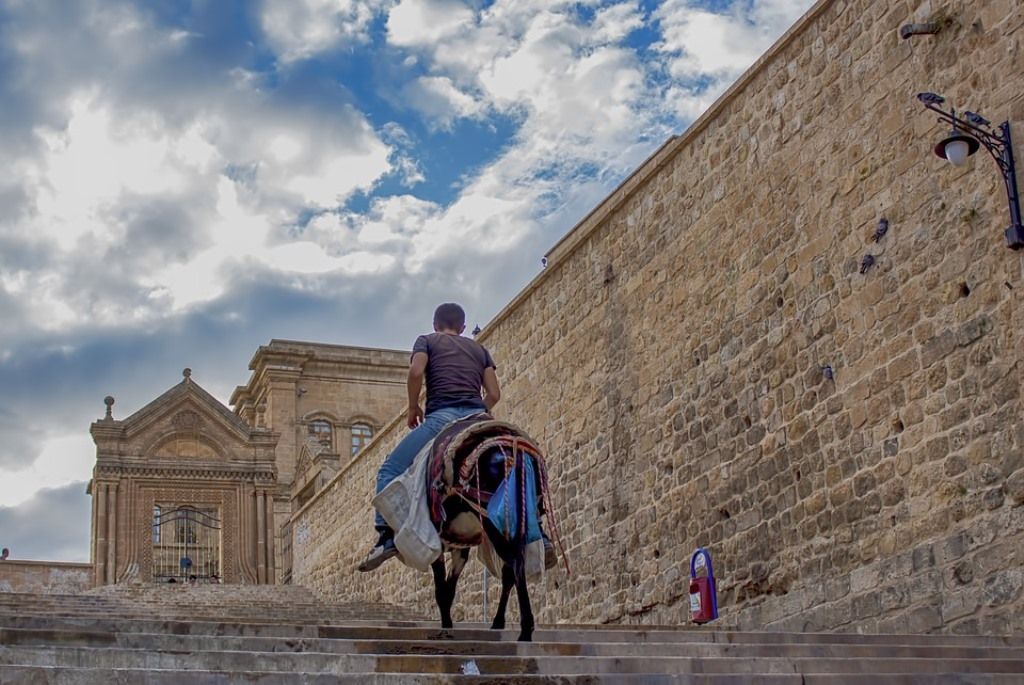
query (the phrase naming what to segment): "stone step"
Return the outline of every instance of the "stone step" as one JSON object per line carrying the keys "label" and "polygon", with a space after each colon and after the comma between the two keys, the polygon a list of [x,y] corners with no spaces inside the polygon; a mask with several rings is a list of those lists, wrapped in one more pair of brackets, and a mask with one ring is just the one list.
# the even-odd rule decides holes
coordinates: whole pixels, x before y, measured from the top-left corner
{"label": "stone step", "polygon": [[[0,615],[0,628],[51,630],[87,630],[99,633],[158,633],[182,635],[205,635],[324,638],[350,640],[407,641],[430,641],[437,637],[439,630],[438,622],[378,621],[348,621],[343,624],[285,622],[160,620],[109,617],[102,619],[68,616]],[[1024,636],[888,635],[883,634],[754,632],[677,629],[670,627],[628,629],[620,626],[542,625],[534,633],[535,642],[592,643],[600,642],[676,644],[683,643],[755,644],[772,645],[800,644],[811,645],[905,645],[967,647],[1024,647]],[[461,623],[451,632],[455,640],[479,642],[514,641],[519,631],[515,625],[504,631],[492,631],[485,623]]]}
{"label": "stone step", "polygon": [[156,612],[162,616],[203,617],[223,619],[234,618],[244,619],[271,616],[299,621],[323,619],[378,618],[424,619],[421,613],[393,605],[354,602],[335,604],[321,603],[309,590],[295,586],[184,586],[179,587],[151,586],[116,586],[93,591],[100,594],[52,595],[25,593],[0,593],[0,614],[32,612],[37,615],[44,614],[98,616],[150,617]]}
{"label": "stone step", "polygon": [[173,610],[166,608],[153,608],[147,611],[130,611],[100,610],[92,612],[76,611],[52,611],[28,610],[4,612],[0,610],[0,623],[10,616],[30,616],[64,618],[90,618],[101,619],[116,617],[128,620],[139,620],[159,616],[168,620],[191,621],[200,621],[273,622],[345,624],[355,620],[369,620],[384,621],[392,618],[387,612],[373,613],[341,611],[324,611],[301,614],[275,611],[271,608],[261,611],[255,610],[244,612],[194,611],[186,607],[181,607]]}
{"label": "stone step", "polygon": [[[163,633],[119,633],[82,628],[53,630],[0,628],[0,644],[10,646],[71,646],[106,647],[158,651],[197,652],[205,650],[263,652],[311,652],[335,654],[409,654],[473,656],[666,656],[755,658],[779,656],[790,657],[980,659],[1024,659],[1024,649],[1013,647],[888,644],[874,645],[841,643],[803,644],[799,643],[781,644],[694,642],[683,643],[561,642],[536,642],[440,640],[418,641],[327,639],[311,637],[253,637],[167,634]],[[598,632],[593,638],[599,641],[602,637]]]}
{"label": "stone step", "polygon": [[112,612],[122,615],[150,615],[154,609],[176,613],[216,613],[221,616],[234,615],[257,615],[266,611],[279,611],[284,615],[300,617],[323,615],[352,615],[367,614],[394,618],[427,619],[424,615],[389,607],[367,607],[358,605],[314,606],[282,606],[270,603],[252,602],[243,607],[235,607],[218,604],[205,604],[183,594],[174,604],[116,604],[110,603],[91,605],[56,604],[50,605],[40,602],[0,605],[0,614],[19,613],[29,609],[34,613],[49,613],[73,615],[99,615]]}
{"label": "stone step", "polygon": [[13,629],[35,629],[46,630],[81,629],[110,634],[125,633],[161,633],[185,635],[215,635],[281,637],[320,637],[321,626],[315,623],[284,622],[280,623],[269,623],[222,621],[186,621],[151,619],[127,619],[117,618],[97,619],[72,616],[65,617],[24,615],[20,616],[0,616],[0,626]]}
{"label": "stone step", "polygon": [[265,621],[314,622],[335,623],[356,620],[373,620],[382,621],[396,618],[416,618],[416,616],[384,610],[370,611],[359,608],[338,607],[307,611],[281,610],[275,607],[254,607],[243,610],[222,610],[218,608],[194,607],[184,602],[180,606],[134,607],[127,609],[120,607],[109,607],[92,609],[32,607],[0,608],[0,621],[9,616],[47,616],[103,619],[115,616],[126,619],[139,619],[150,618],[155,615],[168,619],[189,620],[214,619],[220,621],[247,621],[260,620]]}
{"label": "stone step", "polygon": [[491,631],[486,623],[463,622],[444,639],[439,639],[439,622],[399,607],[364,603],[332,604],[321,602],[304,588],[256,586],[136,586],[68,596],[0,593],[0,684],[36,684],[84,685],[116,683],[342,683],[490,685],[553,683],[564,685],[756,684],[771,685],[839,685],[951,683],[1004,685],[1024,683],[1024,636],[884,635],[743,632],[693,626],[540,625],[532,643],[517,643],[518,625],[511,622],[507,631]]}
{"label": "stone step", "polygon": [[[542,675],[487,676],[444,674],[385,674],[377,673],[323,674],[277,673],[253,671],[196,671],[188,672],[187,682],[191,685],[216,685],[254,683],[260,685],[878,685],[883,682],[887,685],[1020,685],[1019,676],[994,674],[970,675],[955,673],[901,674],[812,675],[788,674],[698,674],[672,675],[662,674]],[[135,685],[140,682],[149,685],[182,685],[182,672],[152,669],[36,668],[0,666],[0,681],[6,685]]]}
{"label": "stone step", "polygon": [[[853,644],[884,645],[898,641],[902,644],[1024,647],[1024,636],[897,635],[844,633],[793,633],[773,632],[717,631],[713,629],[677,629],[672,627],[620,626],[598,626],[540,625],[534,633],[534,641],[587,642],[597,639],[599,633],[601,641],[633,643],[651,642],[670,643],[702,642],[776,644]],[[320,626],[319,636],[327,638],[391,640],[432,640],[440,630],[437,622],[410,624],[395,622],[386,626],[377,624],[355,625]],[[514,639],[518,632],[515,624],[501,634],[480,623],[461,623],[454,630],[454,639],[473,640],[491,640]]]}
{"label": "stone step", "polygon": [[[774,656],[757,658],[665,656],[493,656],[480,655],[471,657],[482,674],[536,674],[540,675],[650,673],[675,674],[883,674],[952,672],[968,674],[1018,674],[1024,682],[1024,658],[1007,659],[786,657]],[[188,653],[139,649],[48,646],[44,648],[0,645],[0,664],[15,666],[37,666],[82,668],[210,670],[345,674],[354,672],[401,673],[460,673],[468,659],[464,656],[420,654],[333,654],[314,652],[262,652],[206,650]]]}

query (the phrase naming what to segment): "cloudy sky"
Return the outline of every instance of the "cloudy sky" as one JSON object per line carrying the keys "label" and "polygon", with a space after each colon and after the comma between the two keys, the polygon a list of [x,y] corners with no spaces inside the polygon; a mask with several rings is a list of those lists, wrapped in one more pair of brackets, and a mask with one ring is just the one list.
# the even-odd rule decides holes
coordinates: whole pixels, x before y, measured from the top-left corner
{"label": "cloudy sky", "polygon": [[469,326],[483,325],[539,271],[542,254],[670,135],[680,133],[811,5],[811,0],[162,0],[0,0],[0,542],[18,558],[88,560],[89,499],[83,492],[96,455],[87,427],[104,413],[103,396],[116,396],[115,417],[123,418],[179,381],[182,367],[223,402],[248,377],[247,362],[256,348],[275,337],[405,349],[428,324],[438,301],[460,300],[469,313]]}

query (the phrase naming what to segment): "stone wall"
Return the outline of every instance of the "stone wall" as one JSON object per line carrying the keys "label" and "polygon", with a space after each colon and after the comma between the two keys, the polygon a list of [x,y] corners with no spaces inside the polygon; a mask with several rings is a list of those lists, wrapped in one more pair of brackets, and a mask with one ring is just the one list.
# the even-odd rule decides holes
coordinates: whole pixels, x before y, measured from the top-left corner
{"label": "stone wall", "polygon": [[[930,152],[946,129],[914,99],[915,93],[931,89],[998,122],[1009,119],[1019,142],[1024,139],[1024,6],[1012,0],[962,1],[822,0],[684,135],[670,141],[552,249],[546,270],[495,318],[480,337],[498,360],[506,397],[497,413],[526,427],[546,448],[573,574],[553,573],[532,590],[543,621],[679,623],[687,620],[686,580],[690,553],[700,544],[712,550],[719,580],[721,625],[757,629],[999,633],[1023,631],[1024,457],[1021,388],[1024,378],[1024,255],[1005,248],[1006,196],[995,167],[983,152],[956,170]],[[403,600],[427,609],[433,600],[428,578],[392,562],[370,576],[352,570],[373,538],[368,503],[376,466],[404,430],[399,420],[295,517],[296,580],[334,598]],[[480,618],[480,566],[465,574],[459,607],[468,618]],[[900,40],[900,25],[930,19],[941,22],[941,34]],[[891,228],[878,245],[870,238],[884,216]],[[862,257],[871,253],[876,265],[861,274]]]}
{"label": "stone wall", "polygon": [[406,432],[404,412],[384,428],[364,450],[351,459],[331,482],[292,517],[293,555],[292,577],[294,583],[312,588],[325,598],[331,600],[360,599],[401,603],[402,598],[395,596],[397,587],[425,588],[422,575],[395,564],[387,573],[360,574],[354,569],[377,537],[373,527],[372,499],[377,467]]}
{"label": "stone wall", "polygon": [[0,561],[0,592],[36,593],[51,594],[72,594],[86,591],[92,585],[92,565],[80,563],[12,560]]}

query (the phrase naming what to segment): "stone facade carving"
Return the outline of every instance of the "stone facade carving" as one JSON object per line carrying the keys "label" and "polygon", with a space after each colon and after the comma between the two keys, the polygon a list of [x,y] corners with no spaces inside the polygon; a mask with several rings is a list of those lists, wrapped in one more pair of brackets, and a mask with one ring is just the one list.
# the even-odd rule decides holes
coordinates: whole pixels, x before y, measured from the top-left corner
{"label": "stone facade carving", "polygon": [[187,431],[194,431],[198,429],[201,419],[199,414],[194,411],[188,410],[178,412],[172,419],[171,422],[178,430]]}

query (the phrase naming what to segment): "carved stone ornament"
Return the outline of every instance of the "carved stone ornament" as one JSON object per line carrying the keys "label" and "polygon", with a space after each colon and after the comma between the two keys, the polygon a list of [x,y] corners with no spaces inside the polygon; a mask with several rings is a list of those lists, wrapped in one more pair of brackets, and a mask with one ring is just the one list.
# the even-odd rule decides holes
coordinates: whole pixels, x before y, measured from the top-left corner
{"label": "carved stone ornament", "polygon": [[172,424],[179,430],[194,430],[198,428],[201,422],[201,417],[195,412],[191,410],[183,410],[175,415],[172,420]]}

